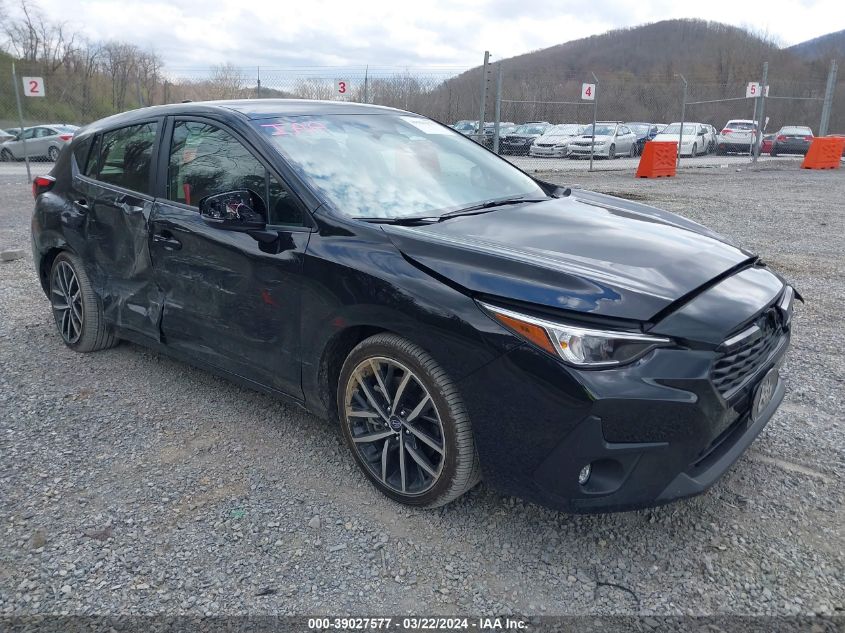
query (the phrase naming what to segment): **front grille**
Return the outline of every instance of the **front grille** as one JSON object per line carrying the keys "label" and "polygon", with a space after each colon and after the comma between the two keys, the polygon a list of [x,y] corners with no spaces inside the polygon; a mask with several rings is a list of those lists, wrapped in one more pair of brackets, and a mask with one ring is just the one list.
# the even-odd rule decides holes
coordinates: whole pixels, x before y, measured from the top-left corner
{"label": "front grille", "polygon": [[759,368],[767,362],[780,343],[785,333],[783,322],[777,309],[771,308],[762,315],[754,325],[726,341],[722,346],[722,352],[714,362],[711,371],[711,379],[715,387],[723,397],[728,398],[735,394]]}

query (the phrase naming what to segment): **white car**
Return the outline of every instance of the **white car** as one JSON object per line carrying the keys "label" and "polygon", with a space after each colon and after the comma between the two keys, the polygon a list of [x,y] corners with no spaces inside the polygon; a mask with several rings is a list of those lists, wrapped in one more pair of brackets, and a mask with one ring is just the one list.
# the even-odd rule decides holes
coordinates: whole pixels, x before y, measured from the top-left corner
{"label": "white car", "polygon": [[552,126],[541,136],[536,138],[529,149],[529,155],[537,157],[565,157],[570,154],[569,143],[572,138],[581,135],[585,126],[578,124],[561,124]]}
{"label": "white car", "polygon": [[758,124],[753,120],[729,120],[719,134],[716,143],[716,153],[722,155],[732,152],[750,153],[750,150],[754,143]]}
{"label": "white car", "polygon": [[627,156],[632,157],[636,155],[637,136],[627,126],[620,122],[597,122],[595,129],[595,143],[593,149],[593,124],[586,126],[581,135],[572,139],[569,143],[570,153],[570,158],[589,157],[592,151],[594,156],[612,158],[620,156]]}
{"label": "white car", "polygon": [[694,156],[707,153],[709,140],[708,141],[706,126],[703,124],[691,122],[685,122],[683,125],[683,134],[681,134],[681,123],[677,122],[670,124],[654,137],[653,142],[674,142],[679,145],[679,154],[683,156]]}

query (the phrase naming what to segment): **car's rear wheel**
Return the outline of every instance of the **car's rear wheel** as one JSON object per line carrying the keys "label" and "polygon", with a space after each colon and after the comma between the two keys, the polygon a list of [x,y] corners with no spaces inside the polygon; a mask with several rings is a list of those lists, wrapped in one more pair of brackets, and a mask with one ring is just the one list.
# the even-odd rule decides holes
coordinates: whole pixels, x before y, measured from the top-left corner
{"label": "car's rear wheel", "polygon": [[14,160],[14,156],[8,149],[4,148],[0,153],[0,160],[4,162],[9,162]]}
{"label": "car's rear wheel", "polygon": [[636,148],[636,144],[632,143],[630,147],[628,156],[632,158],[636,156],[637,154]]}
{"label": "car's rear wheel", "polygon": [[48,151],[48,157],[52,162],[56,162],[58,160],[59,154],[59,149],[56,147],[50,147]]}
{"label": "car's rear wheel", "polygon": [[697,144],[695,144],[692,146],[691,157],[696,157],[698,154]]}
{"label": "car's rear wheel", "polygon": [[355,460],[364,473],[384,494],[398,502],[413,506],[430,508],[443,505],[462,495],[479,482],[480,471],[470,423],[457,388],[437,362],[421,348],[398,336],[384,333],[370,337],[354,348],[344,363],[338,382],[337,405],[343,433]]}
{"label": "car's rear wheel", "polygon": [[52,265],[49,280],[51,305],[56,325],[63,340],[68,347],[79,352],[88,352],[102,350],[113,346],[118,342],[116,338],[106,326],[99,303],[79,258],[67,252],[58,254]]}
{"label": "car's rear wheel", "polygon": [[608,158],[611,159],[615,159],[616,157],[616,148],[615,144],[611,144],[608,151]]}

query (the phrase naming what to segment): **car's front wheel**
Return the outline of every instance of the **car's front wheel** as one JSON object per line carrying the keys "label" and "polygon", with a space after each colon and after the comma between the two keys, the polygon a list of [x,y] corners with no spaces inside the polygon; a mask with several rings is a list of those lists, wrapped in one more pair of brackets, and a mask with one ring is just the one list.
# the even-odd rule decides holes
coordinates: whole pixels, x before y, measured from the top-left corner
{"label": "car's front wheel", "polygon": [[337,405],[343,433],[355,460],[367,477],[388,497],[408,505],[430,508],[443,505],[462,495],[479,482],[480,471],[470,423],[455,385],[435,360],[422,349],[397,335],[384,333],[370,337],[354,348],[345,361],[338,380]]}
{"label": "car's front wheel", "polygon": [[50,161],[55,162],[58,160],[59,154],[60,153],[58,148],[56,147],[50,147],[48,151],[48,157]]}
{"label": "car's front wheel", "polygon": [[114,346],[118,341],[107,327],[98,301],[80,259],[68,252],[62,252],[53,261],[49,279],[50,301],[56,325],[65,344],[72,349],[79,352],[88,352],[101,350]]}
{"label": "car's front wheel", "polygon": [[616,148],[615,144],[611,144],[608,151],[608,158],[612,160],[616,158]]}

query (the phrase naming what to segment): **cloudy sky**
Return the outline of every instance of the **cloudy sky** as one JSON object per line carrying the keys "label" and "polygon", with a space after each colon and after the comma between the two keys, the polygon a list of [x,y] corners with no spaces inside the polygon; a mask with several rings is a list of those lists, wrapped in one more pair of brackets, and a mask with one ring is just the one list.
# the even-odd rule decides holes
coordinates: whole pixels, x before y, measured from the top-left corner
{"label": "cloudy sky", "polygon": [[767,33],[785,46],[845,27],[845,2],[841,0],[711,0],[693,3],[686,0],[421,0],[311,0],[307,2],[251,0],[36,0],[49,16],[65,20],[95,39],[122,39],[156,50],[170,70],[197,69],[220,63],[274,68],[353,65],[431,67],[467,67],[477,65],[486,48],[498,59],[617,28],[670,18],[691,17],[725,22]]}

